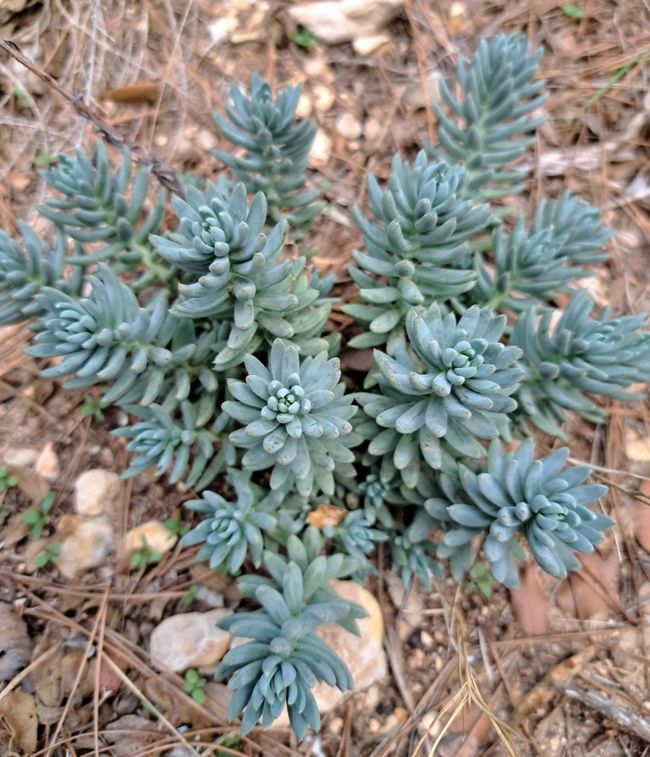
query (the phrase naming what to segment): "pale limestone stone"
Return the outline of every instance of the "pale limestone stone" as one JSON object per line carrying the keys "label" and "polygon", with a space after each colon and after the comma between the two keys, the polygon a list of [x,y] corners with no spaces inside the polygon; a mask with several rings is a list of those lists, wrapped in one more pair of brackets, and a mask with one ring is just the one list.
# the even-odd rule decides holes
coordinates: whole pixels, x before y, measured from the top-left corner
{"label": "pale limestone stone", "polygon": [[218,628],[216,624],[219,619],[232,613],[224,609],[217,609],[206,613],[192,612],[175,615],[164,619],[153,631],[150,638],[150,654],[155,665],[162,669],[169,669],[175,672],[181,672],[189,668],[217,665],[228,649],[230,642],[230,634]]}
{"label": "pale limestone stone", "polygon": [[116,473],[100,468],[85,471],[76,479],[74,490],[74,509],[78,514],[90,517],[115,512],[120,488],[120,479]]}

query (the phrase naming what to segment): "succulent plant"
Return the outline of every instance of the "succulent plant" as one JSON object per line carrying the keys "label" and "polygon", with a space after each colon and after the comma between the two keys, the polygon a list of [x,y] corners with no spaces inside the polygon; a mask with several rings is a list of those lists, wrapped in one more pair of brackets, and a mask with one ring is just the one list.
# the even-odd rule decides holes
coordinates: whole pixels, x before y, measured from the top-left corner
{"label": "succulent plant", "polygon": [[431,577],[443,578],[443,574],[441,568],[434,558],[436,557],[436,545],[429,536],[418,538],[408,529],[402,527],[391,537],[389,546],[392,558],[392,571],[400,576],[404,586],[408,587],[415,576],[420,581],[425,590],[430,591],[432,587]]}
{"label": "succulent plant", "polygon": [[[293,563],[299,567],[304,577],[303,610],[312,605],[326,603],[337,599],[337,595],[329,583],[335,579],[343,579],[354,575],[361,568],[361,563],[356,559],[341,553],[323,554],[326,543],[321,533],[313,526],[309,526],[298,536],[294,534],[288,536],[285,543],[286,556],[275,552],[265,551],[263,557],[263,566],[269,577],[245,573],[237,581],[238,588],[244,596],[254,599],[259,586],[269,586],[281,591],[284,585],[289,565]],[[336,620],[338,624],[352,633],[358,633],[356,619],[365,616],[365,611],[357,605],[347,602],[348,612]]]}
{"label": "succulent plant", "polygon": [[524,539],[541,568],[557,578],[564,578],[569,571],[581,568],[574,552],[589,553],[602,539],[602,531],[613,525],[613,520],[586,507],[607,493],[607,487],[597,484],[584,484],[591,471],[587,465],[562,470],[569,454],[568,448],[561,448],[540,460],[534,460],[534,444],[529,438],[514,452],[504,452],[497,440],[490,445],[487,472],[476,473],[464,466],[459,466],[459,479],[465,500],[452,504],[446,511],[457,526],[447,531],[443,542],[451,548],[467,544],[479,534],[487,534],[482,549],[495,579],[513,588],[518,585],[518,561],[526,559],[519,541]]}
{"label": "succulent plant", "polygon": [[552,311],[531,309],[519,316],[510,341],[521,348],[525,357],[526,375],[516,395],[523,415],[545,432],[561,436],[566,409],[594,422],[601,422],[606,415],[586,393],[611,397],[621,400],[638,400],[641,395],[627,389],[632,384],[646,381],[650,367],[650,334],[640,330],[647,321],[647,314],[609,318],[609,308],[602,308],[594,319],[589,317],[595,306],[584,289],[574,293],[554,326]]}
{"label": "succulent plant", "polygon": [[386,501],[386,495],[389,490],[389,486],[383,481],[382,481],[378,472],[369,472],[364,481],[360,482],[359,487],[362,494],[363,510],[367,524],[374,525],[377,521],[383,526],[389,528],[393,525],[394,521]]}
{"label": "succulent plant", "polygon": [[382,192],[374,176],[368,176],[368,190],[371,209],[380,224],[373,224],[366,220],[356,207],[354,212],[355,221],[363,234],[367,253],[354,251],[353,258],[358,267],[350,267],[350,275],[360,288],[361,304],[350,304],[343,307],[344,312],[357,318],[368,330],[350,340],[351,346],[362,347],[375,346],[403,339],[404,321],[409,310],[429,303],[438,298],[448,298],[467,291],[475,285],[476,271],[466,241],[484,231],[489,220],[489,209],[487,205],[476,206],[462,198],[462,190],[468,178],[462,167],[427,161],[426,153],[420,152],[412,164],[405,163],[398,155],[394,157],[386,191]]}
{"label": "succulent plant", "polygon": [[260,508],[260,491],[252,485],[248,477],[241,471],[231,469],[228,474],[228,481],[234,489],[236,499],[231,503],[215,492],[204,491],[201,499],[191,500],[184,504],[190,509],[205,514],[198,526],[183,536],[180,542],[181,546],[203,545],[197,555],[197,560],[206,560],[212,569],[223,570],[235,575],[240,569],[248,556],[255,567],[260,567],[264,545],[263,532],[273,529],[276,525],[276,519],[273,514]]}
{"label": "succulent plant", "polygon": [[[185,193],[170,202],[178,222],[167,223],[164,192],[150,196],[148,170],[133,171],[128,150],[115,170],[101,143],[93,159],[61,156],[43,178],[56,193],[38,209],[54,226],[42,238],[22,222],[17,240],[0,231],[0,325],[27,321],[36,338],[28,353],[45,363],[43,373],[74,389],[102,385],[88,400],[93,410],[117,403],[130,418],[113,433],[126,439],[132,457],[124,477],[149,470],[201,492],[187,505],[205,516],[181,543],[200,545],[199,557],[217,569],[235,574],[246,606],[256,601],[262,608],[222,619],[221,627],[252,640],[227,652],[218,670],[233,691],[230,716],[242,716],[242,731],[269,726],[285,706],[298,737],[320,724],[312,688],[318,680],[346,689],[352,686],[348,670],[314,630],[331,621],[354,633],[363,609],[336,596],[334,579],[363,580],[375,567],[372,549],[382,541],[405,585],[417,578],[428,589],[447,560],[453,578],[484,576],[480,548],[495,578],[513,587],[528,550],[548,573],[561,577],[580,566],[576,554],[592,550],[612,521],[589,507],[606,489],[587,482],[588,467],[565,468],[566,449],[536,460],[530,439],[509,452],[510,430],[529,435],[528,422],[559,435],[567,410],[596,422],[605,418],[593,395],[624,399],[637,397],[631,387],[650,376],[650,340],[645,315],[613,316],[606,308],[595,314],[586,292],[575,292],[555,323],[550,309],[592,265],[606,258],[599,212],[568,193],[506,222],[511,210],[504,202],[482,204],[518,192],[525,172],[503,168],[522,155],[537,124],[542,83],[534,81],[539,52],[533,54],[525,38],[512,35],[481,43],[469,66],[457,65],[458,90],[443,82],[437,145],[408,163],[396,156],[385,188],[372,176],[367,183],[373,221],[353,212],[366,244],[350,272],[361,294],[344,308],[362,331],[350,344],[380,348],[358,394],[348,392],[335,354],[347,321],[332,313],[334,276],[321,274],[295,247],[319,207],[304,175],[316,125],[295,119],[299,88],[287,88],[274,99],[269,85],[254,75],[248,96],[235,87],[218,129],[238,150],[215,153],[229,169],[210,183],[187,174]],[[135,560],[141,568],[156,555],[145,544]],[[155,172],[161,184],[177,192],[181,184]]]}
{"label": "succulent plant", "polygon": [[165,237],[151,236],[158,254],[185,274],[185,280],[178,285],[179,296],[172,311],[180,317],[197,319],[210,318],[231,324],[226,343],[216,356],[215,366],[222,370],[241,363],[246,355],[279,337],[293,340],[305,354],[314,354],[328,347],[328,342],[320,336],[331,307],[330,301],[323,297],[318,282],[306,268],[305,259],[279,261],[285,237],[285,226],[278,222],[267,236],[263,231],[267,212],[267,200],[262,193],[257,193],[249,208],[244,185],[239,183],[227,194],[218,186],[209,185],[204,193],[189,186],[186,201],[176,196],[171,203],[180,221],[177,231]]}
{"label": "succulent plant", "polygon": [[476,302],[488,302],[494,308],[505,308],[519,312],[543,301],[553,300],[560,294],[569,290],[572,279],[588,276],[594,272],[580,266],[604,260],[607,256],[601,248],[611,235],[611,231],[600,226],[600,212],[566,192],[559,200],[540,201],[529,231],[525,229],[523,215],[517,215],[511,234],[505,234],[500,226],[493,231],[491,246],[493,265],[489,267],[484,258],[479,255],[479,281],[469,297]]}
{"label": "succulent plant", "polygon": [[521,352],[517,347],[507,346],[498,341],[505,327],[505,316],[494,316],[489,309],[469,308],[458,321],[452,313],[443,316],[438,305],[432,304],[425,313],[409,311],[406,327],[410,350],[399,348],[393,357],[375,350],[375,365],[378,370],[377,391],[359,393],[357,397],[366,414],[372,417],[383,430],[369,442],[369,453],[379,456],[390,455],[407,486],[414,487],[423,467],[441,468],[443,463],[443,444],[456,454],[477,458],[484,456],[484,449],[478,440],[508,436],[508,415],[518,407],[511,395],[517,388],[523,372],[518,363]]}
{"label": "succulent plant", "polygon": [[227,715],[231,719],[242,713],[241,733],[246,734],[261,720],[264,728],[269,728],[286,706],[291,725],[298,738],[303,738],[308,725],[317,731],[320,726],[320,717],[312,689],[317,681],[323,681],[344,691],[351,688],[353,684],[350,672],[342,661],[314,632],[319,625],[341,619],[349,613],[349,603],[335,599],[306,605],[305,594],[312,590],[311,576],[305,574],[295,562],[288,562],[281,590],[262,585],[256,588],[255,597],[263,609],[259,611],[232,615],[219,621],[218,625],[234,635],[248,637],[253,640],[228,651],[217,668],[215,675],[221,678],[229,676],[228,686],[234,691]]}
{"label": "succulent plant", "polygon": [[[182,477],[187,484],[199,490],[210,484],[217,474],[236,463],[235,448],[230,444],[227,434],[229,419],[224,413],[216,412],[216,416],[202,408],[201,401],[193,403],[186,400],[180,403],[180,412],[171,412],[156,404],[145,407],[137,405],[126,405],[125,409],[131,414],[141,419],[139,423],[114,430],[113,435],[131,438],[126,449],[137,454],[122,477],[134,476],[155,465],[156,475],[167,473],[170,483],[177,483]],[[212,407],[214,410],[214,397],[212,397]]]}
{"label": "succulent plant", "polygon": [[245,426],[233,432],[229,437],[234,444],[247,450],[241,463],[252,470],[272,469],[270,484],[272,489],[290,488],[294,483],[299,493],[305,496],[318,491],[334,494],[334,469],[344,470],[355,460],[350,446],[358,441],[349,422],[356,409],[340,380],[339,359],[328,359],[326,352],[300,360],[297,347],[277,339],[271,347],[268,368],[252,355],[245,359],[246,382],[231,378],[227,388],[234,399],[223,403],[223,410]]}
{"label": "succulent plant", "polygon": [[192,383],[196,379],[203,392],[214,393],[220,383],[215,372],[205,365],[205,360],[223,340],[216,326],[199,334],[192,324],[181,321],[168,312],[166,292],[162,291],[151,299],[146,308],[141,308],[132,290],[119,280],[111,268],[101,264],[96,275],[87,278],[91,291],[88,297],[78,299],[58,289],[43,286],[35,301],[43,312],[35,345],[27,349],[33,357],[62,357],[61,361],[43,371],[43,375],[50,377],[74,376],[65,383],[66,388],[82,388],[109,381],[114,382],[102,400],[104,406],[119,400],[126,403],[137,402],[146,407],[171,392],[178,401],[188,398]]}
{"label": "succulent plant", "polygon": [[519,183],[526,173],[516,170],[502,171],[504,166],[522,155],[527,148],[534,143],[535,136],[527,136],[543,123],[544,117],[532,117],[533,112],[539,108],[548,95],[541,92],[545,82],[534,80],[538,63],[542,54],[541,49],[531,54],[530,47],[524,35],[496,35],[492,40],[481,40],[468,69],[460,57],[456,69],[456,78],[462,93],[460,100],[453,94],[452,89],[443,78],[440,82],[440,93],[451,114],[447,116],[437,102],[432,103],[438,122],[439,152],[444,151],[451,161],[464,166],[469,176],[466,188],[467,195],[481,199],[493,199],[521,192],[524,186]]}
{"label": "succulent plant", "polygon": [[[152,259],[148,236],[158,230],[164,218],[165,192],[159,191],[149,211],[145,215],[150,173],[144,166],[132,178],[132,158],[129,149],[123,149],[121,163],[117,172],[113,171],[104,143],[99,141],[94,162],[78,151],[74,157],[59,155],[58,165],[41,172],[48,186],[64,196],[56,200],[50,196],[38,208],[39,212],[58,226],[69,237],[75,241],[75,253],[69,261],[78,265],[87,266],[103,261],[111,262],[118,270],[140,269],[141,277],[131,282],[133,288],[142,288],[156,282],[165,282],[171,278],[171,271],[158,267]],[[85,248],[89,244],[94,247],[90,252]]]}
{"label": "succulent plant", "polygon": [[359,561],[361,568],[360,576],[377,572],[368,558],[374,551],[377,543],[385,541],[389,538],[388,534],[372,526],[362,510],[355,510],[347,514],[338,525],[326,525],[322,530],[325,537],[330,540],[342,552],[351,556]]}
{"label": "succulent plant", "polygon": [[286,219],[299,236],[322,208],[322,204],[315,202],[319,195],[319,190],[305,190],[305,172],[309,153],[316,131],[316,125],[305,119],[297,121],[296,110],[300,96],[300,86],[288,87],[280,91],[274,101],[270,85],[253,73],[248,97],[234,84],[231,89],[232,103],[226,104],[227,119],[217,114],[212,114],[218,130],[229,142],[245,150],[244,156],[221,150],[215,150],[214,155],[234,172],[236,178],[244,183],[249,193],[264,192],[269,204],[270,217],[273,222]]}
{"label": "succulent plant", "polygon": [[82,279],[82,268],[73,268],[74,275],[67,281],[64,276],[64,269],[66,262],[66,242],[63,233],[57,233],[54,248],[50,250],[45,248],[40,240],[27,224],[19,222],[18,227],[22,237],[22,245],[4,232],[0,230],[0,325],[8,325],[43,316],[44,308],[36,296],[46,287],[53,287],[66,292],[75,293],[79,291]]}

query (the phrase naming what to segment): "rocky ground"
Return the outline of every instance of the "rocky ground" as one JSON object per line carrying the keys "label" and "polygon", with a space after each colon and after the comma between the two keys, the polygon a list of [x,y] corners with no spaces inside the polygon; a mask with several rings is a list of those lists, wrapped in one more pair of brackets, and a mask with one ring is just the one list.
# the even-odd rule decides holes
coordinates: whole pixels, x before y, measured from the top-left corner
{"label": "rocky ground", "polygon": [[[91,393],[67,391],[38,375],[38,365],[22,353],[30,334],[20,327],[0,330],[0,463],[13,479],[0,498],[0,755],[309,755],[382,757],[390,755],[642,755],[650,742],[650,682],[646,609],[650,596],[650,429],[647,403],[611,403],[609,421],[596,428],[576,421],[570,426],[573,457],[593,464],[595,478],[611,486],[606,505],[620,525],[577,575],[559,584],[529,567],[518,591],[508,592],[475,575],[461,586],[450,581],[404,591],[379,553],[378,574],[365,589],[345,586],[369,611],[360,640],[328,627],[324,632],[353,669],[358,690],[341,701],[327,688],[318,692],[324,724],[321,733],[298,745],[285,727],[241,737],[225,718],[228,691],[210,677],[215,664],[236,640],[215,628],[214,620],[241,604],[235,585],[194,562],[195,551],[176,546],[186,519],[180,507],[190,494],[144,474],[126,481],[118,479],[129,459],[123,444],[108,432],[126,420],[117,409],[98,414]],[[585,0],[572,5],[536,0],[502,3],[365,0],[350,14],[317,14],[314,7],[254,0],[113,2],[13,0],[0,4],[0,38],[16,40],[25,54],[94,108],[121,134],[154,151],[178,171],[213,177],[221,168],[208,152],[219,143],[209,113],[222,110],[230,81],[244,83],[254,69],[277,84],[302,82],[301,113],[319,124],[310,164],[310,182],[322,187],[329,207],[306,240],[318,265],[335,272],[342,297],[352,291],[344,268],[360,239],[348,210],[365,202],[365,176],[386,177],[394,150],[410,156],[436,133],[428,104],[455,59],[472,51],[478,36],[511,31],[525,32],[546,46],[541,75],[549,82],[548,119],[529,158],[534,180],[518,202],[525,211],[538,196],[555,196],[568,187],[602,209],[606,223],[616,228],[609,262],[587,285],[597,302],[632,312],[650,308],[647,261],[650,250],[650,99],[650,10],[642,0]],[[32,208],[44,195],[37,173],[59,151],[92,146],[94,134],[42,81],[2,56],[0,83],[0,227],[13,233],[17,219],[36,220]],[[355,353],[343,354],[350,370],[365,370]],[[330,327],[345,329],[350,320],[338,313]]]}

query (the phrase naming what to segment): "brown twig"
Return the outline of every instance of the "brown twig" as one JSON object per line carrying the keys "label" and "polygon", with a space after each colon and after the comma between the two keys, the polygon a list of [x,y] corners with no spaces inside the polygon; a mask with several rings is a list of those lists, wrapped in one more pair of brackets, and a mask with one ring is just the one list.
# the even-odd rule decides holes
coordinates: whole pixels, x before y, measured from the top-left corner
{"label": "brown twig", "polygon": [[100,136],[111,145],[128,148],[140,164],[148,168],[162,186],[175,194],[184,197],[184,189],[175,172],[152,153],[148,151],[138,143],[128,139],[115,131],[113,127],[91,110],[82,100],[80,95],[74,95],[64,88],[51,76],[41,69],[22,53],[18,45],[9,40],[0,39],[0,48],[39,78],[68,102],[75,110],[78,115],[90,123]]}

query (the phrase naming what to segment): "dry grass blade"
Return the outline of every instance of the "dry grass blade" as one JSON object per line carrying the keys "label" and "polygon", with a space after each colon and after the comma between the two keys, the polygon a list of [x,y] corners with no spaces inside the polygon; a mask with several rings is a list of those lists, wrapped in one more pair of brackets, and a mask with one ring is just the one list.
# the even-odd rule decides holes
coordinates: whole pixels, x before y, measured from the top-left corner
{"label": "dry grass blade", "polygon": [[[51,742],[56,742],[72,705],[84,671],[92,647],[99,628],[105,624],[108,593],[105,591],[101,606],[98,611],[91,631],[73,683],[72,688],[65,704],[58,723],[51,738]],[[51,746],[46,753],[46,757],[50,757],[55,747]]]}
{"label": "dry grass blade", "polygon": [[455,718],[467,707],[473,705],[485,716],[496,733],[510,757],[518,757],[512,741],[518,734],[511,727],[495,714],[481,692],[473,670],[469,662],[468,653],[465,637],[465,627],[461,617],[457,617],[457,633],[456,637],[457,659],[457,673],[460,686],[428,726],[412,753],[410,757],[417,757],[430,733],[440,727],[434,742],[429,751],[429,757],[433,757],[442,739],[448,731]]}

